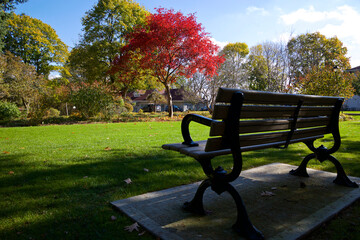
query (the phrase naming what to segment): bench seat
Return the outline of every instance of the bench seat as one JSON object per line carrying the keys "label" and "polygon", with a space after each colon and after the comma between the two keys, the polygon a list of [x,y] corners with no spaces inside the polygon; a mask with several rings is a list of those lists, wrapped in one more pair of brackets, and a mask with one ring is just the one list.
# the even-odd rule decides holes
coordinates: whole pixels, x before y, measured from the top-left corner
{"label": "bench seat", "polygon": [[[194,141],[199,145],[195,147],[193,146],[189,146],[181,143],[169,144],[165,144],[161,147],[166,150],[170,150],[177,151],[182,154],[192,157],[198,161],[204,159],[213,158],[218,156],[231,154],[231,150],[230,148],[207,152],[205,149],[207,143],[207,139],[202,141]],[[279,142],[275,142],[266,144],[262,144],[247,146],[241,148],[241,152],[263,149],[285,145],[287,141],[283,141]],[[323,135],[314,136],[310,137],[295,139],[290,140],[290,143],[294,143],[308,141],[312,141],[324,137]]]}

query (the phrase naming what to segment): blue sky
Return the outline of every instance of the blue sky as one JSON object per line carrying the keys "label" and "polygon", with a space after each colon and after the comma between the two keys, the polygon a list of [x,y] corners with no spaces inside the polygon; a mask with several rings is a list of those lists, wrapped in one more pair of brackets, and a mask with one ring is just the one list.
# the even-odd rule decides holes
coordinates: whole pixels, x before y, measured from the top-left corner
{"label": "blue sky", "polygon": [[[360,33],[359,29],[360,17],[360,0],[354,0],[228,0],[137,0],[141,5],[151,12],[158,7],[171,8],[184,14],[195,13],[197,20],[201,23],[217,44],[222,46],[230,42],[245,42],[250,47],[268,41],[287,41],[290,36],[317,31],[328,37],[337,36],[348,49],[348,53],[352,67],[360,66]],[[26,3],[18,5],[16,13],[24,13],[32,17],[37,18],[50,25],[54,28],[59,36],[68,46],[73,47],[77,42],[82,31],[81,19],[87,11],[91,9],[97,2],[97,0],[30,0]]]}

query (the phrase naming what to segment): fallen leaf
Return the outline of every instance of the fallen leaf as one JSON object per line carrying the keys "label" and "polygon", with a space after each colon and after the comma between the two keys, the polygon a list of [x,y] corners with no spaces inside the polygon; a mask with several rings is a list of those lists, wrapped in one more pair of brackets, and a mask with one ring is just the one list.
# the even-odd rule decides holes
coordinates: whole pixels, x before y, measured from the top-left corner
{"label": "fallen leaf", "polygon": [[149,172],[149,169],[145,168],[144,169],[145,172]]}
{"label": "fallen leaf", "polygon": [[109,147],[107,147],[103,150],[110,151],[112,149]]}
{"label": "fallen leaf", "polygon": [[88,178],[88,176],[84,176],[83,178]]}
{"label": "fallen leaf", "polygon": [[271,190],[277,190],[277,187],[272,187]]}
{"label": "fallen leaf", "polygon": [[7,151],[3,151],[3,154],[9,154],[11,153]]}
{"label": "fallen leaf", "polygon": [[130,225],[125,227],[124,229],[129,232],[133,232],[134,230],[139,231],[138,227],[139,228],[140,227],[136,221],[134,224]]}
{"label": "fallen leaf", "polygon": [[274,196],[276,195],[272,192],[268,191],[263,191],[261,194],[261,196],[265,197],[269,196],[268,197]]}
{"label": "fallen leaf", "polygon": [[128,178],[124,180],[127,184],[131,184],[132,182],[133,181],[129,178]]}
{"label": "fallen leaf", "polygon": [[118,218],[115,216],[111,216],[111,220],[114,221]]}
{"label": "fallen leaf", "polygon": [[140,236],[141,236],[145,234],[147,232],[145,231],[142,232],[137,235]]}
{"label": "fallen leaf", "polygon": [[10,172],[7,174],[12,175],[14,174],[14,171],[8,171]]}

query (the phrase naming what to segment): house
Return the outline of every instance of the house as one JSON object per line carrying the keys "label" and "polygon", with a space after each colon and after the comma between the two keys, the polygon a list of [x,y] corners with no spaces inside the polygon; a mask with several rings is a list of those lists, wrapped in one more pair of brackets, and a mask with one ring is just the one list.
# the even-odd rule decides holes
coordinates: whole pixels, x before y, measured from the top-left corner
{"label": "house", "polygon": [[359,66],[346,70],[347,72],[354,73],[357,77],[359,73],[360,75],[360,66]]}
{"label": "house", "polygon": [[[134,111],[137,112],[141,109],[145,111],[154,111],[156,107],[156,111],[166,111],[168,106],[167,103],[167,95],[165,90],[139,90],[128,94],[134,104]],[[170,90],[172,97],[174,109],[176,111],[199,110],[206,105],[202,103],[192,103],[187,96],[186,92],[183,87],[179,89],[172,89]],[[155,91],[157,91],[164,96],[164,102],[157,103],[155,107],[154,102],[148,100],[148,96]]]}
{"label": "house", "polygon": [[[343,105],[343,109],[346,110],[356,111],[360,111],[360,97],[359,95],[355,95],[350,99],[346,100]],[[355,74],[357,76],[359,76],[360,74],[360,66],[359,66],[352,68],[345,71]]]}

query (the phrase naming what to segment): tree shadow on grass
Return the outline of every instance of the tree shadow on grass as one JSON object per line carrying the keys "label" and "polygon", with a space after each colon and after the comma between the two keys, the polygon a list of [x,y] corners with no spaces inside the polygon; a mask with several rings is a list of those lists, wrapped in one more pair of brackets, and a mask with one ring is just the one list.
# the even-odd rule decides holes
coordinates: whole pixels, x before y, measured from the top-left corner
{"label": "tree shadow on grass", "polygon": [[[109,204],[109,202],[137,195],[148,192],[155,191],[205,179],[205,176],[199,164],[193,159],[172,151],[159,149],[153,149],[144,155],[121,148],[104,151],[101,158],[86,157],[71,159],[71,163],[45,164],[40,168],[34,168],[28,163],[22,171],[17,172],[3,176],[1,182],[1,216],[0,239],[115,239],[138,239],[137,234],[129,234],[122,229],[130,223],[129,219],[118,212],[113,211]],[[244,169],[277,162],[299,165],[302,160],[310,151],[305,148],[290,147],[289,149],[269,149],[245,153],[243,159]],[[20,159],[25,155],[0,155],[1,166],[15,167],[22,163]],[[232,160],[231,156],[215,158],[213,166],[224,164],[230,168]],[[358,153],[359,149],[353,141],[344,140],[343,147]],[[338,158],[346,170],[354,166],[351,162],[347,163],[341,159],[341,151]],[[133,183],[127,184],[123,181],[129,177]],[[354,175],[360,172],[359,167],[354,167]],[[323,165],[316,160],[312,160],[317,167]],[[119,217],[115,222],[110,219],[112,215]],[[143,236],[142,239],[152,239],[152,236]],[[335,170],[330,164],[325,169]]]}
{"label": "tree shadow on grass", "polygon": [[[185,158],[176,154],[155,151],[145,156],[140,156],[136,154],[131,154],[125,149],[114,149],[106,152],[105,156],[100,159],[88,157],[73,159],[71,164],[53,164],[33,169],[29,166],[10,175],[2,176],[1,205],[1,215],[4,224],[0,228],[0,239],[84,239],[131,239],[134,238],[123,230],[124,225],[128,223],[128,219],[111,209],[109,202],[119,199],[187,183],[197,180],[201,169],[196,162],[189,158]],[[24,155],[13,155],[5,160],[7,167],[16,166]],[[111,221],[111,215],[118,215],[119,221]],[[123,181],[130,177],[133,183],[127,184]],[[5,158],[0,159],[4,163]],[[145,172],[144,168],[150,170]]]}

